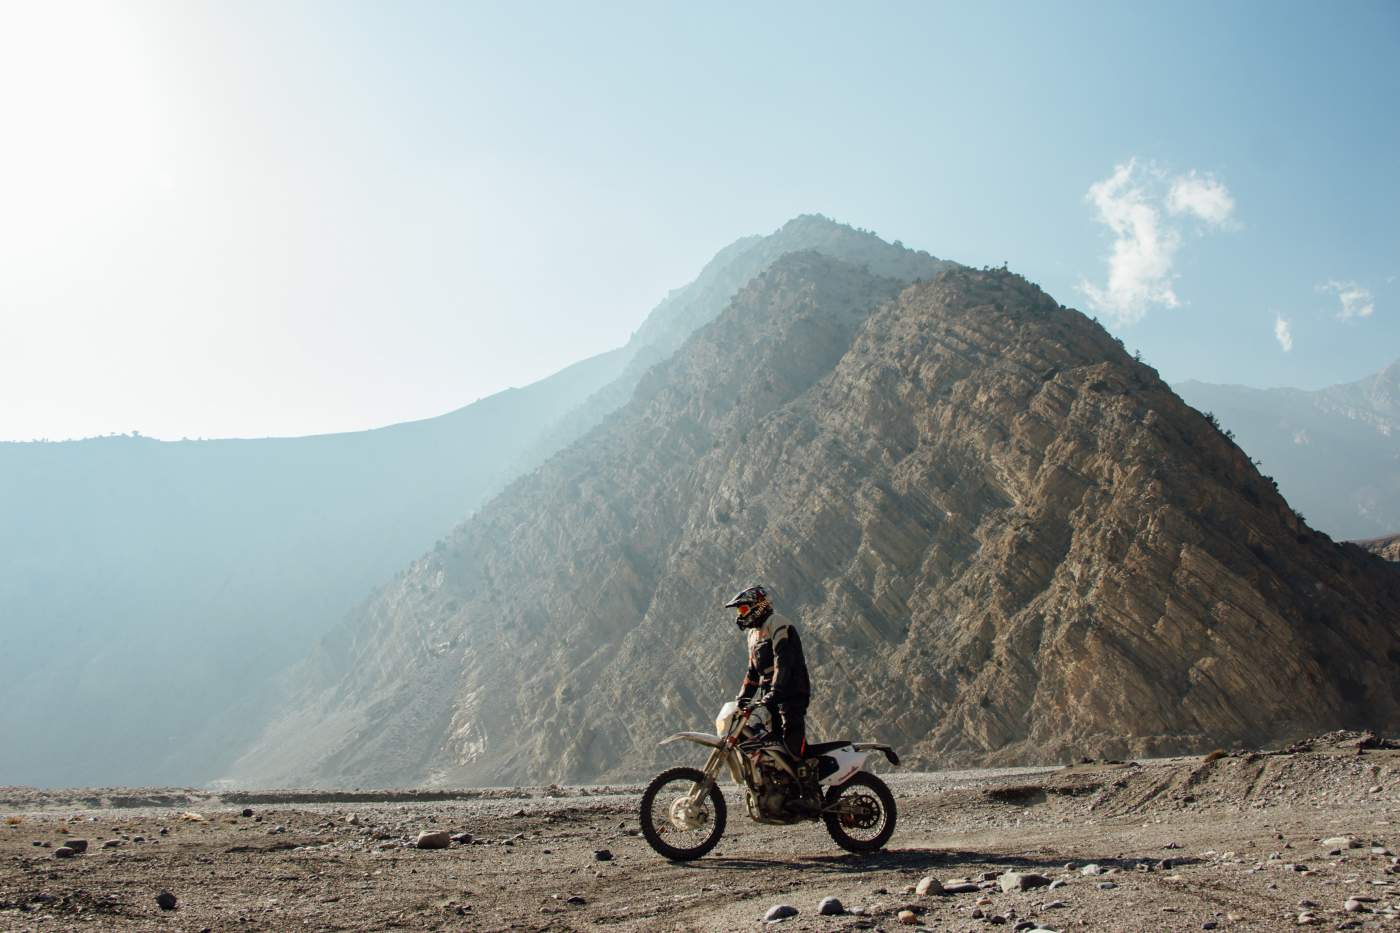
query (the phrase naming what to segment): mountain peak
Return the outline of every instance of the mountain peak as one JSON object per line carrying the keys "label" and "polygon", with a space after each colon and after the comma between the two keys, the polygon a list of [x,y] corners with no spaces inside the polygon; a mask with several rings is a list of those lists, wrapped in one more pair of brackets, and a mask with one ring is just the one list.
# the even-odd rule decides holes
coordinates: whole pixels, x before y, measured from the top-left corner
{"label": "mountain peak", "polygon": [[848,224],[837,221],[820,213],[804,213],[796,216],[789,220],[780,227],[779,231],[793,232],[798,230],[829,229],[856,232],[856,228]]}
{"label": "mountain peak", "polygon": [[634,333],[631,344],[646,366],[670,355],[692,333],[715,316],[742,287],[784,254],[810,250],[868,269],[874,275],[908,282],[927,277],[956,264],[940,260],[928,253],[885,242],[872,232],[860,230],[818,214],[803,214],[793,218],[770,235],[745,237],[720,251],[690,285],[667,296]]}

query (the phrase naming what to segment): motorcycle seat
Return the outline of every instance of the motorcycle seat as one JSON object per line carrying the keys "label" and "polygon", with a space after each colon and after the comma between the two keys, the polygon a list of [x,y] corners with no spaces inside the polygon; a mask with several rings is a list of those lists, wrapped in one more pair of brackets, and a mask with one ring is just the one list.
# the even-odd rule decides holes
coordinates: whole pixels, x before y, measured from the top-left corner
{"label": "motorcycle seat", "polygon": [[805,749],[804,757],[809,758],[816,758],[837,750],[851,745],[851,741],[836,741],[813,744],[808,744]]}

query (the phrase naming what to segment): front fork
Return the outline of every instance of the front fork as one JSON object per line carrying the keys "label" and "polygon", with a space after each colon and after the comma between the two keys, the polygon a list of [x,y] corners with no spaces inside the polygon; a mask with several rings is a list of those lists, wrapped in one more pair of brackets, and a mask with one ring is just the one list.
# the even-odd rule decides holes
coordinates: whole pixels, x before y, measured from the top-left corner
{"label": "front fork", "polygon": [[721,747],[712,750],[702,770],[705,776],[705,781],[695,783],[687,800],[687,805],[692,807],[698,804],[703,797],[716,782],[716,777],[725,757],[725,752]]}

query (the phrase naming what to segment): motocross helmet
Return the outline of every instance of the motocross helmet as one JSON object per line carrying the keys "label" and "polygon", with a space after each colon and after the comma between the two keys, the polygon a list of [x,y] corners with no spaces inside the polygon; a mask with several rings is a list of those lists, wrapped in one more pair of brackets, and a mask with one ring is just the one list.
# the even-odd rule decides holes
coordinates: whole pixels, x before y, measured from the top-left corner
{"label": "motocross helmet", "polygon": [[765,588],[756,584],[740,592],[731,600],[725,604],[725,608],[734,608],[736,612],[735,625],[741,629],[759,628],[772,614],[773,610]]}

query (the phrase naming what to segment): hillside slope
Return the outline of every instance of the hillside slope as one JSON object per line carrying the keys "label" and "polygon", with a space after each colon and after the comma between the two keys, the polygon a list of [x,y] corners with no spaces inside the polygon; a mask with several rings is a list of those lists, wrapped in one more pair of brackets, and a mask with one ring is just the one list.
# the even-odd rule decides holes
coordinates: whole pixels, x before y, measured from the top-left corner
{"label": "hillside slope", "polygon": [[812,252],[785,257],[743,290],[724,314],[694,334],[668,366],[653,369],[621,412],[506,491],[383,590],[300,671],[298,700],[234,766],[236,781],[267,784],[489,784],[640,776],[675,752],[654,746],[669,731],[703,725],[734,690],[742,670],[741,641],[719,604],[734,588],[762,580],[802,626],[816,687],[809,731],[817,737],[856,734],[892,741],[918,765],[1058,760],[1074,754],[1160,754],[1238,742],[1254,744],[1340,725],[1400,726],[1400,571],[1379,559],[1311,532],[1237,448],[1098,326],[1011,273],[956,270],[910,288]]}

